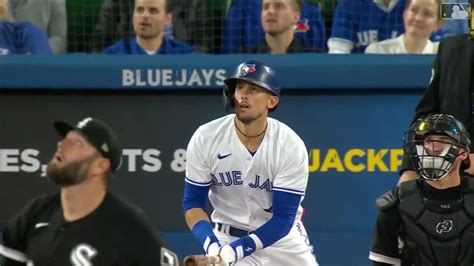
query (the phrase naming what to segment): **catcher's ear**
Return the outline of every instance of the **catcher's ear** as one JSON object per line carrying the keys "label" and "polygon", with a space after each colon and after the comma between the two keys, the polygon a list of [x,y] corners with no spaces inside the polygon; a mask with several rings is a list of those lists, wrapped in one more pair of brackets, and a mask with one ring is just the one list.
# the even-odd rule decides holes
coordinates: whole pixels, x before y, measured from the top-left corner
{"label": "catcher's ear", "polygon": [[469,150],[465,148],[461,148],[463,149],[460,149],[459,153],[461,154],[459,155],[461,160],[464,160],[468,158],[469,156]]}

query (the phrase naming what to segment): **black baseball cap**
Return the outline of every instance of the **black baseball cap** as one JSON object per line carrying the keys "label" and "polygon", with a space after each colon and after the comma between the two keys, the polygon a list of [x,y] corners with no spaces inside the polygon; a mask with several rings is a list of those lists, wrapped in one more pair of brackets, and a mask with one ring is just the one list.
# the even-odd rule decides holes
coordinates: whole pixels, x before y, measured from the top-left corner
{"label": "black baseball cap", "polygon": [[110,160],[111,164],[111,171],[114,172],[120,168],[122,161],[122,150],[117,135],[113,129],[103,121],[99,119],[91,117],[87,117],[79,121],[74,127],[63,121],[58,121],[54,122],[54,126],[58,133],[63,137],[65,137],[69,131],[74,130],[78,131],[84,135],[87,139],[99,152],[104,157]]}

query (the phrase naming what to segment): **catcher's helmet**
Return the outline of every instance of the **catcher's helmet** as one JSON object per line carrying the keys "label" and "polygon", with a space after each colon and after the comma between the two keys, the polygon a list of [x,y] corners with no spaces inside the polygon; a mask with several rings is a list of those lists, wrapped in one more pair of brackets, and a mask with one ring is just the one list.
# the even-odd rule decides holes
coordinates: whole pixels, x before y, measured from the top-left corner
{"label": "catcher's helmet", "polygon": [[[275,73],[273,69],[266,65],[261,62],[253,60],[249,60],[240,64],[235,70],[232,76],[224,80],[226,86],[224,89],[224,98],[227,111],[234,108],[234,94],[237,81],[241,80],[246,81],[259,86],[267,90],[273,94],[279,97],[281,88],[280,87]],[[271,110],[269,110],[273,111],[276,107]]]}
{"label": "catcher's helmet", "polygon": [[[420,118],[413,123],[409,131],[405,133],[404,142],[404,146],[405,150],[409,155],[413,165],[414,169],[420,177],[426,180],[438,180],[445,177],[450,171],[457,156],[460,155],[459,150],[463,148],[469,153],[470,141],[469,134],[463,124],[450,115],[444,114],[434,114]],[[434,140],[441,148],[437,154],[429,154],[428,150],[433,144],[429,141],[425,141],[426,136],[433,135],[444,135],[449,137],[451,141],[447,142],[440,140]],[[469,157],[463,163],[463,167],[469,167]]]}

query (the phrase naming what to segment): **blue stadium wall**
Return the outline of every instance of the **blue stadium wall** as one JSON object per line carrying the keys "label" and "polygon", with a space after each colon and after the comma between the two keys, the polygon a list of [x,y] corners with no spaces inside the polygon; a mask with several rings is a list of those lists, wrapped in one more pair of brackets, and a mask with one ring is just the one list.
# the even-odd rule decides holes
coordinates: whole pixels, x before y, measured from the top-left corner
{"label": "blue stadium wall", "polygon": [[186,228],[181,209],[186,147],[189,139],[199,125],[224,115],[221,91],[224,77],[230,74],[233,66],[248,58],[259,59],[274,67],[281,78],[284,89],[278,110],[271,115],[293,128],[305,142],[310,156],[310,174],[307,192],[303,204],[307,211],[304,222],[321,265],[369,265],[368,256],[372,229],[377,213],[374,203],[376,197],[396,184],[398,168],[401,162],[403,133],[407,128],[416,104],[429,82],[433,56],[316,55],[259,56],[237,55],[197,55],[152,57],[130,56],[97,56],[75,55],[50,57],[38,56],[3,57],[0,61],[0,137],[0,227],[33,196],[56,191],[44,175],[44,168],[54,151],[58,138],[52,127],[52,122],[59,119],[73,122],[87,116],[97,116],[107,121],[119,132],[124,148],[124,164],[112,182],[111,189],[118,192],[144,209],[158,227],[169,244],[181,256],[201,252],[199,245]]}

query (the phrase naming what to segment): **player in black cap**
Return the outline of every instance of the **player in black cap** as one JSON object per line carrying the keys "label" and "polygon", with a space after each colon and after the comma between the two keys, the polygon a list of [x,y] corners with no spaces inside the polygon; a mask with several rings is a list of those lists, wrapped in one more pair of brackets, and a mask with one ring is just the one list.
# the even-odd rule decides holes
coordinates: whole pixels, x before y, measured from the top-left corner
{"label": "player in black cap", "polygon": [[121,148],[116,134],[109,126],[99,119],[89,117],[79,121],[75,127],[63,122],[55,122],[54,127],[63,138],[58,142],[56,152],[47,167],[47,177],[60,187],[60,192],[54,195],[42,196],[33,200],[11,220],[3,231],[3,240],[0,246],[0,265],[5,266],[14,265],[57,266],[72,265],[76,266],[97,265],[179,265],[177,255],[164,247],[156,229],[138,208],[112,194],[107,188],[112,173],[118,170],[121,164]]}

